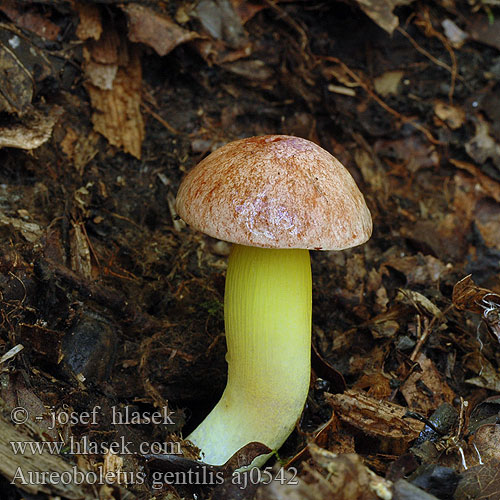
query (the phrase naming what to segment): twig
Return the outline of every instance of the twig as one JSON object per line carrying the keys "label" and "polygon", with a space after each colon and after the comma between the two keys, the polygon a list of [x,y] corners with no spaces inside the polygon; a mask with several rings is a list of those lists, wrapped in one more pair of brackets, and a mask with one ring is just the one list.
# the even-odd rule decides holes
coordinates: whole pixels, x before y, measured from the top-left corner
{"label": "twig", "polygon": [[418,130],[423,133],[430,142],[436,145],[443,145],[443,143],[434,137],[428,129],[411,118],[405,116],[400,113],[391,107],[386,103],[374,92],[371,89],[360,77],[343,62],[338,58],[331,56],[317,56],[322,59],[340,64],[347,74],[348,73],[354,81],[362,87],[368,95],[380,105],[385,110],[405,123],[409,123]]}
{"label": "twig", "polygon": [[404,37],[408,39],[415,49],[437,65],[445,69],[450,73],[451,77],[450,89],[448,95],[450,102],[452,102],[457,78],[464,82],[462,77],[458,73],[458,68],[455,54],[452,48],[444,36],[435,30],[430,21],[428,12],[425,12],[425,19],[421,21],[416,22],[417,26],[422,27],[428,36],[433,36],[439,39],[450,55],[452,66],[445,63],[435,57],[417,43],[415,39],[410,36],[404,29],[399,26],[396,28]]}
{"label": "twig", "polygon": [[158,114],[149,107],[146,103],[142,102],[141,105],[147,113],[148,113],[154,118],[170,132],[175,135],[181,135],[181,132],[176,129],[172,126]]}

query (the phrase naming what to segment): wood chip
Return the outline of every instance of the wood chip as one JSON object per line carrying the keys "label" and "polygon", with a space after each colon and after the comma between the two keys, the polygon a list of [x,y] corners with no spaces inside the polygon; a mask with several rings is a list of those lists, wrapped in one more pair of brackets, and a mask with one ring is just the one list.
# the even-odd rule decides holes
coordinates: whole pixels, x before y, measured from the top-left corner
{"label": "wood chip", "polygon": [[81,2],[77,2],[75,6],[78,12],[80,20],[76,30],[76,34],[80,40],[86,40],[91,38],[95,40],[99,40],[103,31],[100,13],[98,6],[94,4],[90,4]]}
{"label": "wood chip", "polygon": [[145,133],[144,121],[140,110],[141,102],[142,72],[140,61],[137,52],[132,50],[127,67],[119,66],[111,89],[102,89],[88,81],[86,87],[90,96],[93,109],[92,120],[95,131],[101,133],[111,144],[120,148],[137,158],[141,158],[141,148]]}
{"label": "wood chip", "polygon": [[342,394],[326,394],[329,403],[337,413],[341,420],[364,432],[368,435],[407,442],[416,439],[424,427],[424,423],[411,419],[403,418],[408,409],[393,403],[379,400],[371,397],[362,391],[348,390]]}
{"label": "wood chip", "polygon": [[62,109],[55,105],[47,111],[32,110],[29,114],[20,119],[17,123],[6,126],[0,126],[0,148],[7,147],[29,150],[36,149],[44,143],[50,138],[54,126],[62,113]]}

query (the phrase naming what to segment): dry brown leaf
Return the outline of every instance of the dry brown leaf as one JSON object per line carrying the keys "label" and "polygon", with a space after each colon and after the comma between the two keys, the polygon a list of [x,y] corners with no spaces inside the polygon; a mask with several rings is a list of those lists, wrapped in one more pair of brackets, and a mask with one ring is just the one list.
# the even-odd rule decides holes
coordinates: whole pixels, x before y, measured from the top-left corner
{"label": "dry brown leaf", "polygon": [[464,109],[458,106],[448,103],[441,101],[436,101],[434,104],[434,112],[438,118],[444,122],[453,130],[460,128],[464,124],[466,119],[466,115]]}
{"label": "dry brown leaf", "polygon": [[468,23],[467,30],[471,37],[472,38],[477,41],[494,47],[498,50],[500,50],[500,18],[494,17],[492,21],[487,15],[479,14],[471,18],[470,22]]}
{"label": "dry brown leaf", "polygon": [[0,111],[22,116],[32,111],[31,103],[35,92],[36,85],[48,77],[59,78],[58,72],[53,66],[52,61],[48,59],[46,51],[41,49],[30,40],[22,31],[11,24],[0,23]]}
{"label": "dry brown leaf", "polygon": [[60,32],[60,28],[56,24],[49,20],[47,16],[42,16],[34,9],[30,9],[29,3],[24,4],[20,2],[17,3],[11,0],[3,0],[0,4],[0,9],[9,19],[15,23],[17,27],[25,29],[30,31],[41,37],[52,41],[56,41]]}
{"label": "dry brown leaf", "polygon": [[420,293],[416,291],[408,289],[399,289],[395,299],[396,302],[400,302],[406,305],[409,305],[415,307],[423,313],[425,313],[431,317],[441,317],[442,314],[439,308],[434,304],[426,297]]}
{"label": "dry brown leaf", "polygon": [[402,386],[401,391],[410,408],[423,414],[428,415],[441,404],[445,402],[452,404],[455,394],[438,372],[433,362],[424,355],[421,352],[416,360],[422,371],[414,371],[408,378]]}
{"label": "dry brown leaf", "polygon": [[[473,176],[471,184],[477,198],[479,189],[485,194],[500,202],[500,184],[490,177],[481,172],[479,168],[471,163],[460,161],[461,160],[449,159],[450,163],[458,168],[467,172]],[[455,182],[460,185],[461,188],[465,183],[465,179],[455,176]]]}
{"label": "dry brown leaf", "polygon": [[491,460],[495,460],[500,462],[500,424],[485,424],[478,428],[474,435],[473,444],[475,445],[477,452],[480,456],[482,461],[485,463]]}
{"label": "dry brown leaf", "polygon": [[230,47],[234,49],[240,49],[249,44],[247,38],[242,26],[242,21],[229,0],[200,0],[193,11],[193,13],[198,19],[200,23],[208,34],[215,40],[222,40]]}
{"label": "dry brown leaf", "polygon": [[373,21],[390,34],[395,30],[399,23],[398,17],[393,14],[393,10],[398,6],[411,4],[413,0],[356,0],[356,2],[359,6]]}
{"label": "dry brown leaf", "polygon": [[62,150],[74,164],[78,172],[82,174],[84,168],[95,156],[98,152],[98,146],[99,135],[92,131],[85,133],[79,133],[69,126],[66,129],[66,134],[60,144]]}
{"label": "dry brown leaf", "polygon": [[365,149],[363,148],[356,148],[354,152],[354,158],[357,165],[361,171],[364,181],[369,184],[373,192],[377,193],[377,197],[381,204],[384,205],[388,199],[390,191],[387,174],[380,163],[374,160],[374,155]]}
{"label": "dry brown leaf", "polygon": [[378,373],[370,374],[366,374],[361,376],[353,387],[354,389],[367,391],[370,396],[379,399],[387,399],[391,394],[393,390],[390,386],[390,381],[389,377],[380,372]]}
{"label": "dry brown leaf", "polygon": [[439,154],[434,145],[426,141],[416,134],[402,139],[388,140],[380,140],[375,143],[374,148],[375,152],[395,160],[400,160],[405,162],[406,169],[411,172],[417,172],[420,168],[435,167],[439,166]]}
{"label": "dry brown leaf", "polygon": [[254,17],[257,13],[266,8],[267,8],[265,4],[255,2],[247,0],[231,0],[232,7],[238,15],[241,20],[242,24],[244,24]]}
{"label": "dry brown leaf", "polygon": [[477,203],[475,213],[475,223],[484,241],[484,244],[489,248],[494,248],[500,251],[500,204],[488,199],[482,199]]}
{"label": "dry brown leaf", "polygon": [[496,166],[500,167],[500,146],[490,134],[490,124],[479,115],[475,125],[476,128],[474,137],[465,144],[465,149],[469,156],[476,162],[481,164],[487,161],[485,160],[491,159]]}
{"label": "dry brown leaf", "polygon": [[419,254],[417,255],[398,257],[389,257],[382,265],[380,270],[383,274],[387,273],[387,267],[395,269],[405,275],[408,286],[428,284],[430,282],[437,282],[441,276],[447,269],[446,265],[436,258],[430,255],[423,255]]}
{"label": "dry brown leaf", "polygon": [[452,302],[455,307],[460,310],[464,310],[480,314],[483,314],[485,306],[483,299],[488,295],[496,295],[491,290],[479,287],[475,284],[470,274],[455,284],[452,294]]}
{"label": "dry brown leaf", "polygon": [[453,496],[454,500],[468,500],[473,499],[494,500],[500,498],[500,460],[492,460],[485,464],[470,468],[462,473],[462,478]]}
{"label": "dry brown leaf", "polygon": [[389,95],[397,95],[399,85],[404,75],[404,72],[399,70],[394,70],[392,71],[388,71],[377,77],[373,80],[375,91],[382,96],[385,97]]}
{"label": "dry brown leaf", "polygon": [[481,354],[467,358],[466,364],[465,362],[466,367],[474,371],[478,374],[477,376],[466,380],[467,383],[500,393],[500,372]]}
{"label": "dry brown leaf", "polygon": [[143,43],[151,47],[161,56],[166,55],[177,46],[199,37],[196,32],[186,30],[174,22],[171,18],[166,15],[139,4],[132,3],[121,5],[122,10],[127,14],[128,20],[128,36],[131,41]]}
{"label": "dry brown leaf", "polygon": [[[389,493],[391,483],[382,478],[378,477],[365,466],[360,456],[354,453],[338,455],[322,448],[313,443],[309,445],[309,451],[315,464],[321,468],[324,472],[328,481],[333,498],[340,500],[347,500],[356,499],[363,500],[379,498],[379,493],[384,492],[383,497]],[[305,481],[310,482],[307,473],[303,476]],[[320,478],[316,474],[315,477]]]}

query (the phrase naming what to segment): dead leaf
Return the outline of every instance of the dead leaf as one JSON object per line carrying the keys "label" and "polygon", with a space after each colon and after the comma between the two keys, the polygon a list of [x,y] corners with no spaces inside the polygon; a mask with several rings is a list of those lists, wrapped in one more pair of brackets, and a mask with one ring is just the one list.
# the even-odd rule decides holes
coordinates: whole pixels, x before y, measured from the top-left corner
{"label": "dead leaf", "polygon": [[431,411],[443,403],[452,403],[455,396],[454,392],[439,373],[436,368],[433,362],[421,352],[415,361],[420,365],[420,370],[414,370],[401,387],[401,392],[411,409],[419,412],[424,415],[429,415]]}
{"label": "dead leaf", "polygon": [[466,364],[465,362],[466,367],[472,370],[478,374],[477,376],[466,380],[466,383],[494,391],[500,393],[500,372],[480,353],[467,359]]}
{"label": "dead leaf", "polygon": [[377,339],[382,338],[393,338],[399,330],[399,323],[394,320],[389,319],[387,320],[380,320],[372,322],[369,326],[373,337]]}
{"label": "dead leaf", "polygon": [[331,392],[342,392],[345,390],[346,384],[344,379],[341,373],[330,365],[330,363],[322,357],[317,348],[315,341],[312,344],[312,351],[311,355],[312,359],[312,367],[316,375],[331,383]]}
{"label": "dead leaf", "polygon": [[387,399],[392,394],[393,390],[390,386],[390,377],[380,372],[377,373],[367,374],[361,376],[353,387],[355,390],[364,390],[372,397],[379,399]]}
{"label": "dead leaf", "polygon": [[251,19],[259,12],[264,9],[269,8],[264,4],[255,2],[247,0],[231,0],[231,4],[241,20],[242,24],[246,23]]}
{"label": "dead leaf", "polygon": [[387,267],[395,269],[405,275],[408,286],[419,285],[423,285],[429,282],[437,282],[447,269],[446,265],[440,260],[430,255],[417,254],[417,255],[398,257],[390,257],[381,265],[380,272],[383,274],[388,274]]}
{"label": "dead leaf", "polygon": [[199,37],[196,32],[189,31],[181,27],[165,14],[156,11],[145,6],[133,3],[121,5],[122,10],[127,14],[128,20],[128,36],[131,41],[143,43],[151,47],[161,56],[166,55],[179,45]]}
{"label": "dead leaf", "polygon": [[272,450],[265,445],[259,442],[252,442],[247,444],[232,455],[231,457],[222,467],[225,471],[231,474],[233,471],[251,464],[253,460],[261,455],[269,454]]}
{"label": "dead leaf", "polygon": [[462,473],[462,478],[453,496],[454,500],[487,499],[494,500],[500,498],[500,460],[492,460],[485,464],[470,468],[466,470]]}
{"label": "dead leaf", "polygon": [[481,288],[475,284],[470,274],[455,284],[452,293],[452,301],[454,306],[458,309],[473,312],[479,314],[483,314],[486,304],[484,300],[489,295],[497,295],[489,289]]}
{"label": "dead leaf", "polygon": [[434,145],[423,139],[418,135],[413,135],[402,139],[390,140],[378,140],[374,146],[374,151],[379,154],[394,160],[400,160],[405,162],[406,169],[411,172],[415,172],[422,168],[433,167],[439,166],[439,155]]}
{"label": "dead leaf", "polygon": [[479,14],[471,18],[467,26],[467,31],[474,40],[496,48],[498,50],[500,50],[500,18],[494,17],[492,21],[487,15]]}
{"label": "dead leaf", "polygon": [[434,112],[438,118],[444,122],[453,130],[460,128],[464,124],[466,119],[466,115],[464,109],[458,106],[448,103],[441,101],[436,101],[434,104]]}
{"label": "dead leaf", "polygon": [[399,85],[404,75],[404,72],[399,70],[395,70],[391,71],[388,71],[377,77],[373,81],[374,87],[376,92],[382,96],[385,97],[389,95],[397,95]]}
{"label": "dead leaf", "polygon": [[475,209],[475,223],[484,241],[484,244],[489,248],[500,250],[500,204],[489,199],[484,198],[477,203]]}
{"label": "dead leaf", "polygon": [[98,152],[98,147],[99,135],[92,131],[86,133],[82,132],[78,132],[68,125],[66,127],[66,134],[60,144],[61,149],[73,163],[78,173],[82,174],[85,166],[95,157]]}
{"label": "dead leaf", "polygon": [[30,31],[40,37],[52,41],[56,41],[61,29],[46,16],[41,15],[36,9],[30,8],[29,3],[24,4],[20,1],[17,5],[13,0],[3,0],[0,4],[0,10],[12,21],[19,27]]}
{"label": "dead leaf", "polygon": [[480,456],[482,461],[485,463],[491,460],[495,460],[500,462],[500,424],[485,424],[478,428],[474,435],[473,444],[475,445],[477,452]]}
{"label": "dead leaf", "polygon": [[395,29],[399,24],[399,18],[393,14],[393,10],[398,6],[411,4],[413,0],[356,0],[356,2],[359,6],[373,21],[390,34],[392,34]]}
{"label": "dead leaf", "polygon": [[[325,495],[325,498],[335,498],[339,500],[347,500],[354,499],[365,500],[378,498],[377,492],[383,491],[387,494],[390,490],[390,482],[378,477],[365,466],[360,456],[354,453],[338,455],[321,448],[313,443],[309,445],[309,450],[314,463],[321,467],[327,475],[327,478],[332,496]],[[303,479],[309,483],[307,476]]]}
{"label": "dead leaf", "polygon": [[30,39],[14,26],[0,24],[0,89],[0,111],[4,111],[21,116],[31,111],[31,104],[34,94],[36,84],[51,76],[58,78],[57,72],[47,58],[45,52],[32,43]]}
{"label": "dead leaf", "polygon": [[425,313],[431,317],[441,317],[442,315],[440,309],[436,306],[426,297],[420,293],[416,291],[407,289],[399,289],[395,299],[396,302],[400,302],[407,305],[410,305],[418,309],[422,312]]}
{"label": "dead leaf", "polygon": [[52,418],[49,412],[41,400],[26,383],[22,376],[11,374],[5,378],[4,383],[0,391],[1,397],[5,401],[7,408],[12,409],[18,407],[25,409],[27,418],[26,422],[28,425],[37,426],[39,435],[43,433],[48,440],[56,440],[59,438],[57,429],[52,428]]}
{"label": "dead leaf", "polygon": [[491,159],[496,166],[500,167],[500,147],[490,135],[490,124],[479,115],[475,125],[476,128],[474,137],[465,144],[465,149],[469,156],[476,162],[481,164],[487,161],[485,160]]}
{"label": "dead leaf", "polygon": [[[493,198],[498,202],[500,202],[500,184],[490,177],[481,172],[478,167],[470,163],[452,159],[449,160],[451,164],[467,172],[473,176],[473,189],[475,192],[475,196],[477,199],[477,192],[480,188],[484,194]],[[455,176],[455,180],[459,182],[462,186],[465,184],[464,180]]]}
{"label": "dead leaf", "polygon": [[390,190],[387,175],[380,163],[374,160],[374,155],[365,149],[363,148],[356,148],[354,152],[354,157],[356,164],[361,171],[364,181],[371,186],[372,190],[377,193],[381,203],[385,204],[388,199]]}
{"label": "dead leaf", "polygon": [[232,49],[242,49],[248,42],[242,26],[242,21],[234,9],[229,0],[200,0],[197,4],[193,13],[199,20],[201,24],[208,34],[216,40],[224,40]]}

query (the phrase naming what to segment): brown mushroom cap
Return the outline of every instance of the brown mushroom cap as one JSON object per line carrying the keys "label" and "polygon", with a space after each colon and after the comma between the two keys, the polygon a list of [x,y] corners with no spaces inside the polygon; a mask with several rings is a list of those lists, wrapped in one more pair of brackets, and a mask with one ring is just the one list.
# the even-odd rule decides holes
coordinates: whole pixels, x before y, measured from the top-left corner
{"label": "brown mushroom cap", "polygon": [[176,201],[177,212],[184,221],[193,227],[215,238],[244,245],[271,248],[291,248],[339,250],[361,244],[370,237],[372,230],[371,217],[363,196],[346,168],[329,153],[314,143],[301,138],[283,135],[268,135],[234,141],[213,152],[188,173],[181,184]]}

